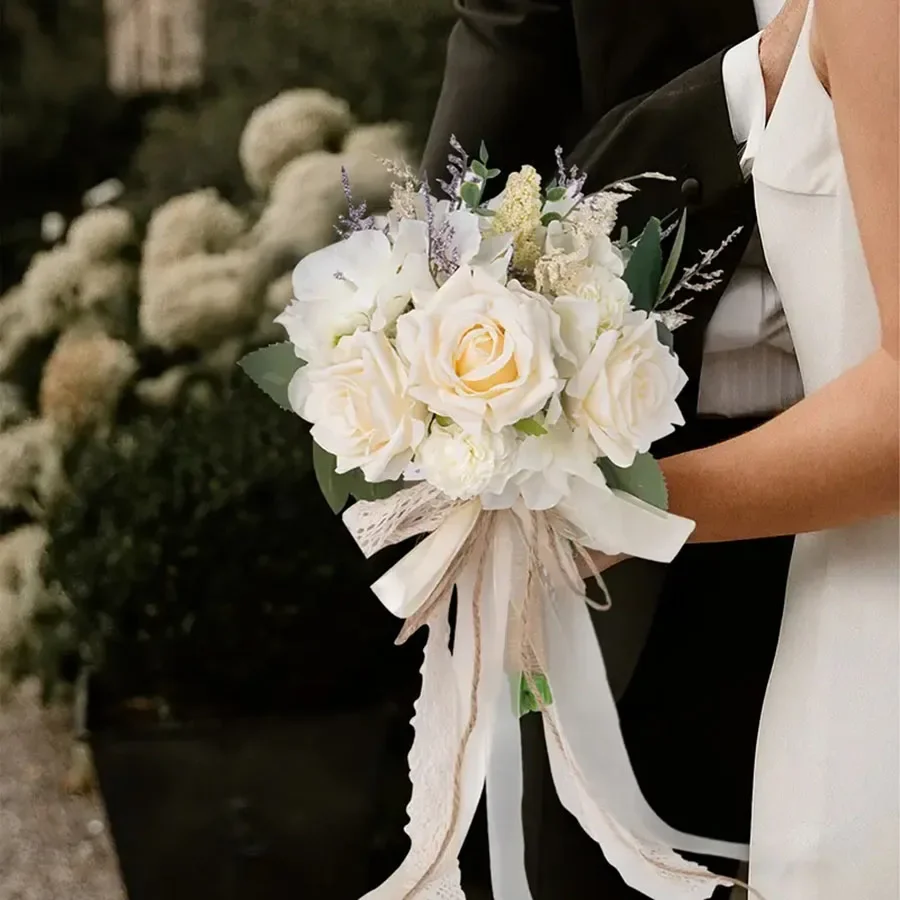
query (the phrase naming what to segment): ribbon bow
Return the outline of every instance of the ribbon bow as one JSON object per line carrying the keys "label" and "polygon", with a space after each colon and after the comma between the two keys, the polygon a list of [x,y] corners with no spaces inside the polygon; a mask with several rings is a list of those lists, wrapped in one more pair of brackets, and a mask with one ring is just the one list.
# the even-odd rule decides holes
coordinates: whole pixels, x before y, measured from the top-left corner
{"label": "ribbon bow", "polygon": [[[400,641],[424,624],[429,628],[422,669],[422,688],[413,719],[415,735],[409,758],[412,793],[408,809],[409,854],[394,874],[362,900],[464,900],[457,856],[486,786],[493,894],[496,900],[529,900],[521,813],[522,763],[518,718],[520,684],[525,683],[542,716],[552,776],[559,798],[629,885],[654,900],[705,900],[717,886],[739,883],[682,858],[675,850],[742,860],[747,859],[747,846],[688,835],[667,826],[649,807],[632,772],[574,555],[595,549],[670,562],[693,531],[693,522],[664,512],[620,491],[582,490],[551,511],[534,512],[520,505],[507,510],[485,510],[478,500],[454,502],[425,482],[383,500],[357,503],[344,513],[345,523],[366,557],[413,536],[428,535],[372,586],[385,608],[405,620]],[[449,602],[455,587],[457,600],[454,642],[450,651]]]}

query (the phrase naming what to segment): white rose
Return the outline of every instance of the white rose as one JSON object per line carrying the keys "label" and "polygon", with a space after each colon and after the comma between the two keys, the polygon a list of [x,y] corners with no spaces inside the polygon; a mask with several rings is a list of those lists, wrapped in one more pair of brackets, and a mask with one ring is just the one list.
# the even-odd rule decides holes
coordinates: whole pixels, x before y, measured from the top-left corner
{"label": "white rose", "polygon": [[418,449],[412,466],[406,474],[410,480],[425,479],[452,499],[461,500],[476,497],[491,486],[492,482],[503,481],[516,452],[517,439],[513,429],[505,429],[497,433],[486,431],[476,434],[466,433],[456,426],[442,426],[436,423]]}
{"label": "white rose", "polygon": [[401,316],[397,323],[397,349],[410,364],[410,391],[434,412],[450,418],[465,430],[476,434],[485,426],[494,433],[540,411],[560,386],[554,358],[554,337],[559,331],[558,318],[544,299],[527,291],[514,281],[504,286],[479,269],[462,267],[423,305]]}
{"label": "white rose", "polygon": [[635,455],[649,450],[653,442],[669,434],[684,421],[675,400],[688,379],[676,359],[657,338],[656,322],[644,316],[633,318],[638,324],[628,324],[620,331],[610,330],[600,334],[589,355],[577,373],[567,384],[564,394],[565,411],[574,423],[587,429],[600,451],[619,467],[628,467],[633,463]]}
{"label": "white rose", "polygon": [[503,472],[506,478],[495,478],[482,498],[482,505],[488,509],[508,508],[520,501],[531,510],[544,510],[556,507],[572,494],[583,490],[588,486],[609,493],[604,476],[596,464],[597,450],[587,433],[562,421],[549,429],[546,435],[525,437],[520,443],[514,460]]}
{"label": "white rose", "polygon": [[311,435],[318,444],[337,458],[336,471],[340,474],[359,467],[369,482],[398,479],[426,433],[426,409],[409,395],[406,369],[383,332],[360,331],[340,340],[331,363],[324,366],[305,366],[296,373],[289,386],[289,397],[293,410],[312,424]]}
{"label": "white rose", "polygon": [[327,363],[333,357],[335,348],[341,337],[352,334],[359,328],[381,330],[391,325],[410,302],[413,290],[434,290],[434,284],[428,268],[426,239],[410,223],[401,223],[395,246],[381,231],[362,231],[351,234],[347,239],[310,254],[297,265],[293,274],[294,301],[274,320],[284,326],[301,359],[314,363]]}

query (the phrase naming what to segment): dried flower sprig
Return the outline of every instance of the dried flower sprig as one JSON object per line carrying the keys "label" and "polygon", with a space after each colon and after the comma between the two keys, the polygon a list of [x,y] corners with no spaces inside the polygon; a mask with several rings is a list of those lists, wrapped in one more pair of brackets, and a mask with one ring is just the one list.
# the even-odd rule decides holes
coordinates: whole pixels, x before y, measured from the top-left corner
{"label": "dried flower sprig", "polygon": [[375,220],[368,212],[366,203],[354,204],[349,175],[346,168],[341,167],[341,181],[348,208],[347,214],[340,217],[335,229],[342,239],[356,232],[376,229]]}

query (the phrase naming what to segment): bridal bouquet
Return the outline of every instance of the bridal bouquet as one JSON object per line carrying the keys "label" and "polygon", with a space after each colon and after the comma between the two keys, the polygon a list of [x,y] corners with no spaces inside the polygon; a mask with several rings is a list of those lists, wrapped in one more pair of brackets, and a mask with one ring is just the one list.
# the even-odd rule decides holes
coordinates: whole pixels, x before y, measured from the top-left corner
{"label": "bridal bouquet", "polygon": [[[435,198],[410,170],[397,168],[390,213],[375,219],[349,199],[340,242],[304,258],[293,272],[294,301],[278,318],[290,340],[252,353],[241,362],[248,375],[274,398],[310,423],[319,485],[336,513],[355,500],[342,516],[365,555],[409,538],[427,535],[372,587],[385,606],[404,621],[401,640],[424,624],[429,628],[410,756],[409,854],[401,867],[368,900],[456,900],[463,897],[457,855],[486,784],[494,896],[499,900],[527,899],[521,815],[522,780],[518,717],[529,710],[542,714],[553,775],[560,798],[632,886],[659,900],[706,897],[724,880],[675,854],[674,849],[742,858],[745,848],[675,832],[655,816],[642,797],[628,761],[577,563],[590,567],[589,549],[670,562],[690,535],[694,523],[667,513],[665,482],[649,450],[683,421],[676,400],[687,379],[672,351],[672,330],[689,318],[669,302],[675,290],[708,285],[718,274],[701,271],[713,253],[675,279],[686,219],[665,226],[652,218],[637,238],[615,233],[617,207],[635,191],[639,176],[586,196],[583,175],[560,164],[555,179],[546,186],[532,167],[510,174],[501,193],[485,203],[485,185],[498,176],[485,149],[472,161],[454,140],[444,198]],[[451,651],[449,611],[453,593],[457,602]],[[675,232],[667,259],[662,250],[665,231]]]}

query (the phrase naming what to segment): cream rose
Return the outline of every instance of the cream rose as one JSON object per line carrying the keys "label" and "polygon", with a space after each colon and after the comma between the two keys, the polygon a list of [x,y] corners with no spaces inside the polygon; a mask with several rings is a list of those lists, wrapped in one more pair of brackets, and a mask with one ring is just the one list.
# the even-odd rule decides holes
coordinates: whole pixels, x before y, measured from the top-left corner
{"label": "cream rose", "polygon": [[566,386],[563,401],[565,410],[571,420],[588,431],[602,454],[619,467],[630,467],[637,453],[648,451],[653,442],[669,434],[684,421],[675,400],[688,379],[676,359],[658,339],[655,320],[632,315],[633,324],[627,324],[621,331],[613,330],[602,332],[579,370]]}
{"label": "cream rose", "polygon": [[369,482],[398,479],[426,434],[425,407],[409,395],[406,368],[383,332],[360,331],[339,341],[332,363],[322,366],[305,366],[295,374],[288,389],[292,409],[313,425],[311,433],[318,444],[337,458],[336,472],[343,473],[359,467]]}
{"label": "cream rose", "polygon": [[456,425],[444,426],[435,423],[417,451],[414,461],[406,476],[411,480],[425,479],[452,499],[463,500],[478,496],[493,485],[502,486],[516,453],[517,439],[513,429],[506,429],[496,433],[485,431],[478,434],[466,433]]}
{"label": "cream rose", "polygon": [[436,413],[450,418],[467,432],[478,433],[485,427],[493,433],[539,412],[560,386],[554,358],[554,344],[559,332],[559,320],[548,303],[513,281],[504,286],[478,268],[461,267],[431,298],[397,320],[397,349],[410,364],[410,392]]}

